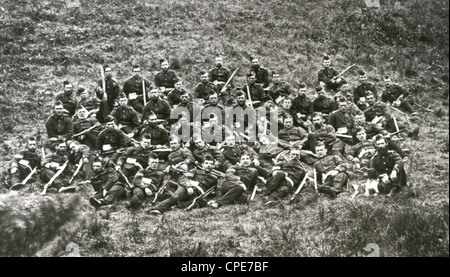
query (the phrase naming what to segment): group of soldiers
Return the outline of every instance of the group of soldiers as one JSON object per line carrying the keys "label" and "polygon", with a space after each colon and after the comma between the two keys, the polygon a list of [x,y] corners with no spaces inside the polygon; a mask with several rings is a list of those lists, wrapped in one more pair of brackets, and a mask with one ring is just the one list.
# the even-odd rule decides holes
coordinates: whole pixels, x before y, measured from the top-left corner
{"label": "group of soldiers", "polygon": [[[159,60],[161,69],[152,81],[141,76],[140,67],[136,65],[132,67],[132,76],[121,85],[113,78],[111,65],[102,65],[102,78],[96,82],[95,90],[91,92],[81,87],[75,94],[73,86],[69,81],[64,81],[64,91],[55,97],[53,114],[45,122],[48,139],[42,142],[42,149],[38,151],[36,137],[27,137],[27,148],[17,153],[11,163],[11,190],[17,190],[40,178],[44,187],[41,194],[63,192],[76,192],[79,182],[90,183],[95,192],[88,201],[95,207],[110,205],[121,199],[127,199],[129,208],[149,207],[148,213],[158,215],[176,206],[187,209],[206,206],[214,208],[253,200],[256,194],[262,194],[266,205],[298,194],[306,182],[313,183],[316,191],[334,198],[348,187],[349,181],[377,180],[379,192],[393,195],[406,185],[404,160],[407,155],[398,142],[408,138],[417,139],[419,128],[411,130],[409,125],[395,117],[393,111],[403,114],[406,118],[415,114],[413,98],[405,88],[392,82],[388,75],[384,79],[385,89],[380,96],[376,86],[368,81],[365,71],[358,71],[359,84],[353,88],[331,64],[330,57],[324,56],[323,67],[318,73],[317,87],[309,92],[305,83],[300,83],[298,90],[282,79],[279,73],[262,67],[257,58],[252,58],[246,77],[246,82],[241,88],[232,81],[237,69],[233,72],[224,66],[222,57],[216,57],[214,68],[199,72],[199,82],[193,92],[187,90],[166,59]],[[252,110],[257,108],[268,110],[266,116],[252,120],[244,113],[243,119],[235,115],[231,124],[223,124],[231,109]],[[278,133],[271,132],[271,114],[276,111]],[[179,135],[187,129],[190,135],[186,138]],[[251,132],[256,130],[256,140],[251,139]],[[204,134],[215,134],[206,140]],[[184,112],[174,114],[175,110]],[[195,115],[197,109],[201,116]]]}

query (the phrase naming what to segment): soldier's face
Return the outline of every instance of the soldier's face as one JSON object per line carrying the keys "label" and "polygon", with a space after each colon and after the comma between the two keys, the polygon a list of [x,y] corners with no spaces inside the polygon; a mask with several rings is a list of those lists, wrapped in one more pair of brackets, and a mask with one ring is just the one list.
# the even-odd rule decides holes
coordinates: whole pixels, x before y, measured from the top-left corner
{"label": "soldier's face", "polygon": [[285,128],[291,128],[293,126],[293,122],[292,118],[288,118],[284,120],[284,124]]}
{"label": "soldier's face", "polygon": [[351,89],[349,84],[343,84],[341,88],[341,92],[342,91],[344,92],[344,96],[346,91],[347,92],[349,92]]}
{"label": "soldier's face", "polygon": [[387,145],[385,140],[383,139],[379,139],[381,140],[377,140],[376,143],[377,149],[385,149]]}
{"label": "soldier's face", "polygon": [[120,98],[119,101],[119,105],[122,107],[126,107],[128,102],[127,98]]}
{"label": "soldier's face", "polygon": [[203,75],[202,74],[200,78],[202,83],[207,83],[208,81],[208,75],[206,74]]}
{"label": "soldier's face", "polygon": [[67,149],[65,143],[62,143],[58,145],[56,149],[57,152],[61,154],[64,154],[65,153]]}
{"label": "soldier's face", "polygon": [[110,68],[105,68],[104,73],[105,71],[105,77],[109,79],[110,78],[112,78],[112,69]]}
{"label": "soldier's face", "polygon": [[168,62],[166,61],[165,61],[161,63],[161,68],[164,70],[168,70],[169,66]]}
{"label": "soldier's face", "polygon": [[361,124],[365,122],[365,116],[363,115],[359,115],[355,116],[355,119],[356,123]]}
{"label": "soldier's face", "polygon": [[115,127],[115,123],[113,121],[109,121],[111,122],[108,122],[105,124],[106,128],[110,129],[114,129]]}
{"label": "soldier's face", "polygon": [[251,160],[250,156],[246,155],[245,155],[241,157],[240,162],[241,166],[250,166],[251,164]]}
{"label": "soldier's face", "polygon": [[149,166],[152,170],[156,170],[158,169],[159,161],[158,159],[151,159],[150,157],[149,162]]}
{"label": "soldier's face", "polygon": [[346,102],[339,102],[339,110],[344,112],[347,111],[348,103]]}
{"label": "soldier's face", "polygon": [[366,97],[366,101],[369,105],[373,105],[375,103],[375,99],[374,96],[368,96]]}
{"label": "soldier's face", "polygon": [[203,167],[205,171],[209,172],[210,171],[214,168],[214,161],[212,160],[205,160],[203,163]]}
{"label": "soldier's face", "polygon": [[209,122],[210,126],[216,126],[218,125],[218,121],[216,117],[212,117],[214,118],[210,118]]}
{"label": "soldier's face", "polygon": [[306,94],[307,90],[306,88],[300,88],[299,93],[302,94]]}
{"label": "soldier's face", "polygon": [[255,80],[255,76],[251,76],[247,78],[249,84],[254,84],[256,79]]}
{"label": "soldier's face", "polygon": [[195,141],[195,146],[200,149],[204,147],[205,145],[204,141],[200,139],[200,140]]}
{"label": "soldier's face", "polygon": [[209,103],[212,105],[216,105],[218,102],[218,98],[217,94],[212,94],[214,95],[210,95],[209,98]]}
{"label": "soldier's face", "polygon": [[274,74],[272,78],[274,83],[277,84],[280,82],[280,75],[278,74]]}
{"label": "soldier's face", "polygon": [[322,125],[322,118],[320,117],[314,117],[313,119],[313,123],[315,126],[319,126]]}
{"label": "soldier's face", "polygon": [[99,173],[103,171],[103,168],[101,162],[94,162],[92,166],[93,170],[95,173]]}
{"label": "soldier's face", "polygon": [[366,133],[365,131],[361,131],[357,133],[356,136],[358,140],[362,142],[365,141],[366,141],[367,138]]}
{"label": "soldier's face", "polygon": [[83,91],[85,92],[82,92],[80,96],[82,100],[88,99],[89,97],[89,93],[87,91]]}
{"label": "soldier's face", "polygon": [[151,139],[149,139],[143,138],[141,141],[141,147],[144,149],[149,149],[149,148],[151,145]]}
{"label": "soldier's face", "polygon": [[181,95],[180,98],[181,103],[184,103],[185,104],[189,102],[189,96],[187,95]]}
{"label": "soldier's face", "polygon": [[223,65],[223,61],[221,57],[216,57],[215,60],[216,65],[219,67],[221,67]]}
{"label": "soldier's face", "polygon": [[259,68],[260,66],[259,60],[257,59],[253,59],[252,62],[252,67],[255,68]]}
{"label": "soldier's face", "polygon": [[323,61],[323,66],[325,67],[329,67],[331,65],[331,61],[330,60],[327,60]]}
{"label": "soldier's face", "polygon": [[300,151],[291,151],[290,154],[290,158],[291,160],[300,159]]}
{"label": "soldier's face", "polygon": [[177,82],[176,84],[175,82],[175,89],[180,90],[181,90],[182,86],[182,83],[181,82]]}
{"label": "soldier's face", "polygon": [[65,94],[68,95],[72,94],[73,88],[74,87],[70,84],[67,84],[64,88]]}
{"label": "soldier's face", "polygon": [[245,99],[246,100],[244,95],[240,95],[242,96],[238,96],[237,99],[237,103],[241,105],[243,105],[245,103]]}
{"label": "soldier's face", "polygon": [[291,108],[292,104],[291,100],[289,99],[285,99],[283,102],[283,108],[287,110],[289,110]]}
{"label": "soldier's face", "polygon": [[32,140],[33,141],[28,141],[28,150],[32,152],[34,152],[36,149],[36,141]]}
{"label": "soldier's face", "polygon": [[78,117],[82,119],[86,118],[87,116],[87,111],[83,109],[84,110],[79,110],[78,113]]}
{"label": "soldier's face", "polygon": [[64,107],[61,105],[57,105],[59,106],[55,106],[55,114],[59,116],[63,115],[64,111]]}
{"label": "soldier's face", "polygon": [[133,68],[132,72],[136,75],[134,76],[138,76],[141,70],[139,69],[141,68]]}
{"label": "soldier's face", "polygon": [[392,83],[391,79],[386,79],[384,80],[386,87],[390,87],[392,84]]}
{"label": "soldier's face", "polygon": [[235,138],[233,137],[228,137],[226,140],[226,142],[227,146],[232,147],[235,145]]}
{"label": "soldier's face", "polygon": [[366,83],[367,81],[367,76],[365,75],[360,75],[359,77],[359,81],[362,83]]}
{"label": "soldier's face", "polygon": [[157,100],[159,96],[159,91],[157,90],[152,90],[152,92],[151,90],[149,94],[150,98],[150,99],[155,100]]}
{"label": "soldier's face", "polygon": [[326,155],[326,150],[325,146],[320,146],[316,147],[316,155],[320,158],[325,157]]}
{"label": "soldier's face", "polygon": [[170,146],[172,150],[176,150],[180,149],[181,146],[179,141],[177,140],[173,140],[170,142]]}

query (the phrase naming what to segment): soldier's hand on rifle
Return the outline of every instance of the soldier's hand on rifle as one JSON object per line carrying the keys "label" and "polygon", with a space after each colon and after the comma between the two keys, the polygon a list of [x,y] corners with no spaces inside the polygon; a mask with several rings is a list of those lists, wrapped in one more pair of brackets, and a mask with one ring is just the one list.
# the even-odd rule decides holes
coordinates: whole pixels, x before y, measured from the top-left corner
{"label": "soldier's hand on rifle", "polygon": [[151,196],[153,193],[149,188],[145,188],[144,190],[147,196]]}
{"label": "soldier's hand on rifle", "polygon": [[107,193],[107,190],[105,189],[103,189],[103,197],[105,197]]}
{"label": "soldier's hand on rifle", "polygon": [[327,175],[332,176],[332,177],[336,176],[339,172],[338,170],[333,170],[329,171]]}
{"label": "soldier's hand on rifle", "polygon": [[83,163],[88,164],[89,163],[89,159],[87,158],[83,158]]}
{"label": "soldier's hand on rifle", "polygon": [[188,170],[188,166],[185,164],[181,164],[180,167],[181,170],[186,171]]}
{"label": "soldier's hand on rifle", "polygon": [[355,157],[352,161],[353,163],[358,164],[360,161],[360,159]]}
{"label": "soldier's hand on rifle", "polygon": [[381,177],[382,177],[381,181],[385,184],[387,184],[389,181],[389,176],[386,174],[382,174]]}
{"label": "soldier's hand on rifle", "polygon": [[258,159],[254,159],[253,162],[255,166],[259,166],[260,164],[260,163]]}
{"label": "soldier's hand on rifle", "polygon": [[118,171],[122,168],[121,167],[120,165],[116,165],[115,168],[116,171]]}
{"label": "soldier's hand on rifle", "polygon": [[194,194],[194,189],[192,187],[188,187],[187,190],[188,195],[190,196]]}

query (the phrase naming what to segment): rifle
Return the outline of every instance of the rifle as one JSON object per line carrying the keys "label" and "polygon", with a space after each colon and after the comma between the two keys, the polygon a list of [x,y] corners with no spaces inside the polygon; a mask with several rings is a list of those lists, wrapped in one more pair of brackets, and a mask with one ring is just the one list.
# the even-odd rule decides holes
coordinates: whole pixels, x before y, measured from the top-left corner
{"label": "rifle", "polygon": [[430,112],[434,112],[434,110],[427,108],[426,108],[423,106],[419,104],[415,103],[414,104],[423,109],[426,111]]}
{"label": "rifle", "polygon": [[192,203],[186,208],[185,207],[185,211],[187,211],[193,208],[197,201],[197,200],[205,198],[207,196],[212,193],[212,192],[216,187],[217,186],[213,186],[207,190],[202,194],[199,196],[195,198],[194,199]]}
{"label": "rifle", "polygon": [[[135,187],[131,184],[130,183],[128,179],[123,173],[121,169],[119,168],[120,169],[116,170],[121,176],[125,181],[127,185],[130,188],[128,189],[132,189]],[[115,163],[111,161],[111,163],[112,163],[115,168],[116,166],[116,164]]]}
{"label": "rifle", "polygon": [[102,125],[98,124],[94,124],[96,125],[89,127],[89,128],[82,131],[81,132],[74,135],[71,137],[76,137],[84,134],[96,128],[96,127],[100,127]]}
{"label": "rifle", "polygon": [[155,196],[153,200],[152,199],[152,204],[156,203],[156,201],[158,197],[162,192],[163,194],[163,192],[167,186],[168,182],[167,182],[163,184],[155,194]]}
{"label": "rifle", "polygon": [[336,134],[336,137],[347,138],[352,139],[353,137],[349,135],[341,134]]}
{"label": "rifle", "polygon": [[309,150],[300,150],[301,154],[310,155],[317,158],[318,156],[316,154]]}
{"label": "rifle", "polygon": [[332,78],[331,81],[336,81],[334,80],[338,78],[351,68],[357,64],[352,64],[352,65],[343,70],[342,72]]}
{"label": "rifle", "polygon": [[406,114],[400,110],[396,108],[391,105],[390,108],[394,110],[395,111],[396,111],[401,114],[406,116]]}
{"label": "rifle", "polygon": [[74,173],[69,181],[69,185],[70,185],[78,174],[83,164],[83,158],[81,158]]}
{"label": "rifle", "polygon": [[403,132],[406,131],[406,128],[404,128],[400,130],[392,133],[389,135],[393,136]]}
{"label": "rifle", "polygon": [[227,90],[226,89],[227,86],[231,81],[235,74],[238,70],[240,68],[237,68],[231,75],[225,84],[222,88],[220,92],[221,93],[222,93]]}
{"label": "rifle", "polygon": [[256,183],[252,192],[252,194],[248,201],[249,202],[253,201],[256,194],[257,188],[257,186]]}
{"label": "rifle", "polygon": [[303,187],[308,177],[309,173],[310,172],[307,172],[304,177],[299,186],[292,197],[291,198],[289,202],[291,204],[294,200]]}
{"label": "rifle", "polygon": [[68,161],[66,161],[63,165],[55,174],[45,185],[43,190],[40,195],[43,196],[45,195],[48,187],[54,182],[56,178],[58,178],[65,169],[67,167]]}
{"label": "rifle", "polygon": [[392,116],[397,133],[399,130],[398,124],[396,119],[395,116]]}
{"label": "rifle", "polygon": [[[215,177],[220,178],[224,178],[225,176],[225,174],[217,170],[213,169],[211,171],[211,175],[212,173]],[[204,169],[201,165],[197,164],[196,165],[200,170],[204,170]]]}
{"label": "rifle", "polygon": [[250,104],[252,108],[254,108],[253,105],[253,103],[250,92],[250,89],[248,85],[246,85],[247,91],[248,101]]}
{"label": "rifle", "polygon": [[22,188],[28,181],[36,171],[37,169],[37,167],[36,167],[31,170],[31,171],[23,181],[15,186],[14,185],[10,187],[10,190],[16,190]]}
{"label": "rifle", "polygon": [[106,86],[105,77],[104,70],[101,64],[100,66],[101,73],[102,83],[102,88],[104,93],[103,97],[104,97],[106,101],[107,99]]}
{"label": "rifle", "polygon": [[314,186],[316,193],[318,193],[317,178],[317,174],[315,166],[313,169],[313,173],[314,177],[313,175],[314,179],[313,177],[314,182]]}
{"label": "rifle", "polygon": [[147,102],[146,95],[145,86],[145,82],[144,77],[142,81],[143,96],[144,106],[146,106]]}
{"label": "rifle", "polygon": [[41,155],[42,161],[44,161],[46,157],[45,152],[45,148],[43,145],[41,148]]}

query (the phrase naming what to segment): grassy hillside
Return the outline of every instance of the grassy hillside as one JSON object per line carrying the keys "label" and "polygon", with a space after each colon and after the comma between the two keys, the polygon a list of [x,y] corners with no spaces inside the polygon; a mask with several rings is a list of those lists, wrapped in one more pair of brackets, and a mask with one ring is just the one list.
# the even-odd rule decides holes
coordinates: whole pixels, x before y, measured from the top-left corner
{"label": "grassy hillside", "polygon": [[[448,224],[449,170],[449,110],[448,106],[449,84],[449,2],[444,0],[414,1],[381,1],[382,8],[378,11],[365,9],[364,2],[351,0],[321,1],[232,0],[202,1],[197,0],[133,1],[81,0],[79,7],[67,8],[65,1],[0,1],[0,128],[0,165],[5,171],[8,162],[21,146],[21,138],[29,133],[45,138],[44,120],[50,115],[52,96],[61,91],[63,80],[71,80],[74,84],[92,89],[94,81],[100,77],[99,64],[112,64],[114,75],[121,85],[129,77],[132,64],[139,63],[145,76],[152,79],[162,57],[168,57],[174,70],[183,78],[188,89],[192,89],[199,80],[198,71],[212,67],[215,54],[221,53],[225,58],[225,65],[231,69],[240,67],[235,82],[242,86],[252,56],[259,57],[263,67],[279,71],[296,89],[298,83],[304,81],[311,87],[315,86],[323,52],[331,55],[338,71],[355,62],[356,66],[344,76],[352,85],[356,84],[357,69],[365,69],[371,81],[382,91],[382,76],[388,74],[413,92],[417,103],[433,110],[411,119],[411,126],[421,126],[420,140],[403,142],[412,151],[407,164],[410,187],[393,199],[378,197],[349,199],[350,193],[343,194],[335,200],[315,195],[310,186],[300,194],[297,203],[264,208],[260,199],[248,206],[225,207],[218,210],[202,209],[190,212],[178,211],[169,212],[161,219],[149,216],[144,211],[130,212],[121,204],[95,213],[88,203],[89,188],[85,188],[76,206],[85,219],[61,212],[62,220],[59,224],[73,224],[80,221],[83,228],[52,229],[30,249],[18,242],[27,239],[29,224],[21,225],[23,237],[0,236],[11,248],[2,249],[1,255],[66,255],[64,242],[78,243],[82,256],[367,256],[365,245],[377,242],[382,256],[449,256]],[[11,197],[5,188],[0,188],[6,195],[0,202],[7,206],[12,202],[43,201],[36,187]],[[10,217],[28,218],[24,222],[42,222],[38,213],[23,214],[3,209]]]}

